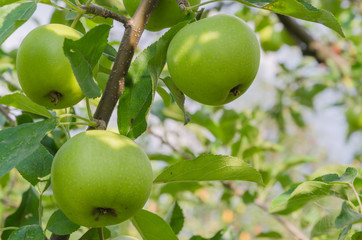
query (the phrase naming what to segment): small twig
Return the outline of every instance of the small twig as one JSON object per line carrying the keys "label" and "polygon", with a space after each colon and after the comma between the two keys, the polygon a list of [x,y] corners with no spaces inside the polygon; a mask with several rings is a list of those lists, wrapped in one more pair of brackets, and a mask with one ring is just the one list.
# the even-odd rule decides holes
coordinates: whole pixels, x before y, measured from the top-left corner
{"label": "small twig", "polygon": [[79,20],[83,15],[84,14],[78,14],[76,18],[74,20],[71,25],[72,28],[76,28],[75,27]]}
{"label": "small twig", "polygon": [[183,11],[187,9],[186,8],[190,7],[190,5],[188,1],[189,0],[176,0],[180,9]]}
{"label": "small twig", "polygon": [[184,152],[185,151],[180,150],[174,146],[161,136],[155,133],[149,128],[147,130],[148,134],[149,133],[160,140],[161,140],[161,142],[169,147],[175,152],[179,153],[183,158],[190,160],[192,159],[192,156],[189,155]]}
{"label": "small twig", "polygon": [[[309,238],[303,234],[300,230],[291,223],[287,221],[283,218],[280,216],[275,214],[271,214],[271,216],[272,216],[280,223],[292,234],[299,240],[308,240]],[[268,207],[263,204],[262,202],[257,199],[255,201],[254,199],[254,204],[264,211],[264,212],[269,213],[269,211]]]}
{"label": "small twig", "polygon": [[86,107],[89,120],[91,120],[92,122],[93,118],[93,117],[90,105],[89,98],[86,97],[85,99],[86,101]]}
{"label": "small twig", "polygon": [[70,117],[74,118],[79,119],[92,124],[93,123],[95,122],[90,119],[85,118],[74,114],[68,113],[60,115],[56,118],[61,119],[65,118]]}
{"label": "small twig", "polygon": [[128,71],[140,38],[152,14],[153,10],[157,7],[159,0],[142,0],[138,8],[132,18],[128,20],[118,52],[110,75],[100,101],[94,114],[94,119],[103,120],[107,126],[114,109],[120,97],[124,90],[125,82]]}
{"label": "small twig", "polygon": [[362,203],[359,195],[357,191],[352,183],[347,184],[351,187],[357,199],[357,201],[359,205],[360,209],[360,213],[362,213]]}
{"label": "small twig", "polygon": [[[260,208],[260,209],[274,217],[278,222],[282,224],[285,228],[299,240],[308,240],[308,237],[303,234],[300,230],[291,223],[281,217],[281,216],[274,214],[269,213],[269,210],[267,206],[259,199],[255,199],[254,202],[254,204]],[[223,185],[227,188],[233,191],[235,195],[240,196],[244,195],[243,194],[237,187],[230,182],[223,182]]]}
{"label": "small twig", "polygon": [[87,15],[88,14],[92,14],[98,16],[100,16],[106,18],[111,18],[126,25],[128,23],[129,19],[129,18],[126,17],[117,13],[111,11],[107,9],[97,5],[91,3],[89,4],[84,4],[80,6],[81,9],[86,10]]}
{"label": "small twig", "polygon": [[3,115],[8,121],[11,125],[11,126],[15,126],[15,124],[16,122],[10,117],[6,108],[7,107],[5,107],[2,105],[0,105],[0,111]]}

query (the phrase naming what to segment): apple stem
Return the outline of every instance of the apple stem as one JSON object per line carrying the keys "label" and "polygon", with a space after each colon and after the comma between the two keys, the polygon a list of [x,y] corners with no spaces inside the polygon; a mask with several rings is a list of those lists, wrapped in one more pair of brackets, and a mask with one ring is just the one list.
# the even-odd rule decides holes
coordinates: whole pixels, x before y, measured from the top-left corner
{"label": "apple stem", "polygon": [[98,227],[99,238],[100,240],[104,240],[103,228],[101,226],[99,229]]}
{"label": "apple stem", "polygon": [[72,23],[71,26],[72,28],[76,28],[75,27],[79,20],[83,15],[83,13],[79,13]]}

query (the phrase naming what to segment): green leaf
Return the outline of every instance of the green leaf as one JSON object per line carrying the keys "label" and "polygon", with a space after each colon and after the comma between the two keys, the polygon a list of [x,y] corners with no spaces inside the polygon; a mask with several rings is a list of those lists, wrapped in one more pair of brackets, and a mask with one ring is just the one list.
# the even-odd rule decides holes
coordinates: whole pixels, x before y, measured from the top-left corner
{"label": "green leaf", "polygon": [[241,180],[255,182],[263,185],[261,174],[248,164],[240,159],[241,158],[220,155],[204,154],[193,160],[184,160],[172,165],[163,171],[153,182],[158,183],[192,181],[203,181],[226,180]]}
{"label": "green leaf", "polygon": [[16,127],[10,128],[0,131],[0,177],[4,175],[18,164],[23,160],[28,157],[36,151],[39,145],[41,140],[45,135],[49,131],[53,130],[56,126],[56,118],[52,118],[46,120],[34,123],[24,124],[20,125]]}
{"label": "green leaf", "polygon": [[362,240],[362,231],[356,233],[354,233],[351,238],[351,240]]}
{"label": "green leaf", "polygon": [[344,227],[338,237],[338,240],[345,240],[352,226],[353,225],[348,225]]}
{"label": "green leaf", "polygon": [[49,231],[58,235],[64,235],[69,234],[77,230],[80,226],[70,221],[59,208],[58,210],[53,213],[49,219],[46,227]]}
{"label": "green leaf", "polygon": [[93,77],[93,70],[102,54],[103,51],[107,45],[108,36],[111,26],[103,24],[93,28],[82,37],[81,39],[77,40],[65,39],[63,49],[65,54],[69,59],[75,76],[82,90],[86,97],[90,98],[94,98],[99,97],[101,93],[101,89],[96,83]]}
{"label": "green leaf", "polygon": [[339,176],[336,174],[330,174],[324,175],[315,179],[315,180],[330,183],[339,183],[344,184],[342,183],[348,184],[348,183],[352,184],[357,176],[358,172],[357,169],[356,169],[352,167],[348,167],[343,175]]}
{"label": "green leaf", "polygon": [[163,101],[163,103],[165,107],[169,107],[172,101],[172,98],[168,92],[163,88],[159,86],[157,86],[157,92],[162,99]]}
{"label": "green leaf", "polygon": [[191,123],[197,124],[207,129],[208,130],[218,139],[222,134],[219,127],[217,125],[211,118],[211,116],[210,114],[205,112],[205,111],[200,110],[191,115],[191,119],[190,123]]}
{"label": "green leaf", "polygon": [[271,231],[267,232],[263,232],[257,235],[256,238],[265,238],[280,239],[282,238],[282,235],[279,233],[274,231]]}
{"label": "green leaf", "polygon": [[[315,179],[324,175],[335,173],[339,175],[342,175],[346,170],[349,166],[348,165],[338,164],[332,164],[334,165],[329,165],[319,168],[314,172],[310,175],[307,177],[311,180]],[[361,173],[358,174],[362,174],[362,169],[360,168],[357,170]],[[352,165],[351,167],[353,167]]]}
{"label": "green leaf", "polygon": [[328,11],[322,9],[318,9],[312,6],[308,1],[304,0],[251,0],[237,0],[237,1],[247,5],[271,11],[277,13],[301,19],[322,24],[334,30],[343,37],[344,37],[343,31],[338,21],[333,14]]}
{"label": "green leaf", "polygon": [[298,126],[302,128],[306,125],[301,112],[296,110],[295,108],[291,107],[289,107],[290,112],[291,116],[292,117],[294,121],[297,125]]}
{"label": "green leaf", "polygon": [[52,114],[43,106],[37,104],[30,100],[28,97],[21,93],[17,92],[11,94],[0,97],[0,104],[1,104],[14,107],[28,112],[40,115],[49,118],[53,117],[52,116]]}
{"label": "green leaf", "polygon": [[315,96],[327,88],[327,86],[323,84],[316,84],[312,86],[314,87],[309,88],[301,87],[294,92],[295,98],[299,103],[308,107],[313,108],[314,106],[313,100]]}
{"label": "green leaf", "polygon": [[[90,228],[82,237],[78,239],[81,240],[100,240],[99,235],[99,233],[98,228]],[[104,227],[103,228],[104,239],[107,239],[111,237],[111,232],[108,228]]]}
{"label": "green leaf", "polygon": [[271,203],[270,210],[271,213],[280,214],[288,214],[297,210],[301,208],[309,202],[323,197],[330,196],[338,197],[343,199],[347,198],[344,193],[344,192],[337,188],[335,188],[335,185],[322,182],[314,181],[306,181],[292,188],[273,199]]}
{"label": "green leaf", "polygon": [[18,229],[11,233],[10,237],[9,235],[9,240],[23,240],[27,239],[31,240],[32,239],[36,240],[40,240],[44,238],[44,237],[43,231],[40,225],[27,225],[29,226],[24,226]]}
{"label": "green leaf", "polygon": [[362,214],[358,213],[351,209],[347,202],[343,202],[341,211],[337,218],[336,217],[335,224],[337,228],[340,228],[344,227],[347,225],[351,225],[357,223],[362,222]]}
{"label": "green leaf", "polygon": [[183,93],[178,88],[174,83],[171,78],[172,77],[166,77],[161,80],[164,82],[174,98],[177,105],[182,111],[184,115],[184,124],[186,124],[190,121],[190,117],[187,113],[184,107],[185,99],[185,97]]}
{"label": "green leaf", "polygon": [[111,45],[107,44],[102,54],[107,57],[107,59],[113,62],[114,62],[117,54],[117,52]]}
{"label": "green leaf", "polygon": [[53,159],[53,155],[51,155],[43,145],[39,144],[37,149],[28,157],[27,157],[18,164],[16,166],[17,169],[24,178],[34,186],[39,182],[39,178],[45,177],[45,176],[49,175],[51,171],[51,167]]}
{"label": "green leaf", "polygon": [[144,240],[158,240],[162,239],[173,240],[178,240],[177,236],[175,234],[170,226],[170,225],[159,216],[155,214],[148,211],[142,209],[132,218],[132,222]]}
{"label": "green leaf", "polygon": [[8,183],[9,183],[10,179],[10,172],[8,172],[8,173],[1,177],[0,178],[0,186],[1,188],[5,188]]}
{"label": "green leaf", "polygon": [[238,113],[237,112],[233,110],[229,110],[225,109],[222,116],[220,120],[220,137],[223,143],[226,144],[230,143],[230,142],[234,137],[236,133],[237,126],[242,124],[240,122],[240,117]]}
{"label": "green leaf", "polygon": [[[17,208],[15,212],[7,217],[5,221],[4,227],[18,227],[35,224],[39,224],[39,218],[38,211],[39,203],[39,199],[38,195],[34,189],[34,188],[30,187],[27,191],[22,194],[22,198],[20,206]],[[7,230],[2,233],[1,238],[3,240],[4,240],[8,239],[9,235],[11,234],[12,230]]]}
{"label": "green leaf", "polygon": [[27,2],[23,3],[15,3],[10,5],[4,6],[0,8],[0,44],[2,44],[11,34],[31,17],[35,11],[37,6],[35,2]]}
{"label": "green leaf", "polygon": [[315,223],[312,229],[311,234],[311,238],[327,234],[330,234],[336,231],[335,224],[336,214],[329,214],[325,216],[324,216]]}
{"label": "green leaf", "polygon": [[147,128],[147,117],[149,113],[154,96],[158,79],[166,62],[166,54],[169,43],[173,37],[183,26],[187,24],[186,20],[173,27],[161,37],[158,41],[154,43],[142,52],[138,56],[132,63],[128,73],[123,94],[121,96],[119,101],[117,114],[118,118],[117,121],[120,134],[127,136],[131,138],[136,138],[142,134]]}
{"label": "green leaf", "polygon": [[184,216],[181,208],[177,202],[175,202],[170,209],[167,214],[165,218],[165,221],[170,225],[176,235],[177,234],[182,230],[184,223]]}

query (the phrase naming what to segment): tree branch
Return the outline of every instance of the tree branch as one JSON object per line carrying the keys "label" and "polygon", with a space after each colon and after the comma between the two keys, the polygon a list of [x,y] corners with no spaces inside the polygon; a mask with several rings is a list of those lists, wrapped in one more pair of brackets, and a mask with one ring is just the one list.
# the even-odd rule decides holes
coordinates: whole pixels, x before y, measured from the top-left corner
{"label": "tree branch", "polygon": [[0,105],[0,113],[7,119],[10,124],[10,125],[15,126],[16,122],[10,117],[8,113],[7,108],[2,105]]}
{"label": "tree branch", "polygon": [[159,0],[142,0],[137,10],[132,18],[128,21],[114,64],[103,94],[94,115],[94,119],[103,120],[108,125],[109,120],[114,109],[120,97],[123,92],[126,78],[135,50],[146,25],[154,9],[157,7]]}
{"label": "tree branch", "polygon": [[326,63],[328,59],[332,60],[340,69],[340,70],[349,69],[350,65],[348,61],[340,55],[334,52],[332,48],[313,38],[313,36],[309,33],[300,25],[293,19],[290,17],[278,14],[277,16],[286,29],[293,38],[298,42],[299,42],[304,55],[310,55],[316,58],[316,61]]}
{"label": "tree branch", "polygon": [[90,3],[89,5],[85,4],[81,5],[80,8],[86,10],[86,14],[92,14],[98,16],[100,16],[106,18],[111,18],[126,25],[129,19],[128,18],[124,16],[109,10],[100,6]]}

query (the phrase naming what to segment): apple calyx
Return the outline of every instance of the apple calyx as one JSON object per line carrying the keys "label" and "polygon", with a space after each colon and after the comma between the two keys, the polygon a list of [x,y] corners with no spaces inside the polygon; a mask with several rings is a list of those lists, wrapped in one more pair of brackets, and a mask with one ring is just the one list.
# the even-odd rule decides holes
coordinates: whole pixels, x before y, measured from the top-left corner
{"label": "apple calyx", "polygon": [[236,86],[230,90],[230,93],[234,95],[234,96],[238,96],[242,94],[241,93],[239,89],[240,89],[241,85],[240,84]]}
{"label": "apple calyx", "polygon": [[51,91],[50,93],[49,91],[48,97],[49,97],[51,102],[55,104],[53,105],[56,106],[63,96],[62,94],[56,91]]}
{"label": "apple calyx", "polygon": [[100,217],[100,216],[105,215],[110,215],[114,217],[117,217],[116,211],[112,208],[95,207],[92,212],[92,215],[97,217],[93,220],[98,221]]}

